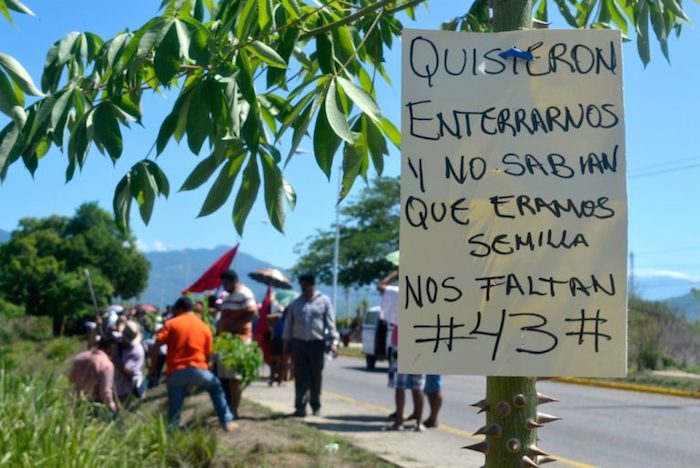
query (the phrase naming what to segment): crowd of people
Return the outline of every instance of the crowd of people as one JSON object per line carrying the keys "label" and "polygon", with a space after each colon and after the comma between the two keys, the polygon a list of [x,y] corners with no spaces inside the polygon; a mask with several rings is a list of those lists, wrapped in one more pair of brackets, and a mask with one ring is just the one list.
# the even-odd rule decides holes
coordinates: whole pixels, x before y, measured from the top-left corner
{"label": "crowd of people", "polygon": [[[178,426],[183,405],[188,392],[195,388],[208,392],[222,428],[229,432],[238,429],[239,408],[244,385],[236,369],[218,359],[213,348],[214,336],[227,333],[239,337],[245,344],[264,336],[265,362],[270,365],[269,386],[294,378],[294,417],[305,417],[309,408],[314,416],[321,413],[322,373],[327,352],[337,356],[338,337],[334,310],[330,299],[316,288],[314,274],[302,274],[299,278],[300,294],[280,310],[270,310],[269,302],[265,320],[258,320],[258,305],[251,290],[242,283],[234,270],[227,270],[220,275],[222,290],[205,301],[193,301],[188,295],[179,298],[161,314],[140,306],[127,310],[113,305],[88,325],[88,349],[74,358],[69,374],[75,392],[101,405],[110,418],[116,418],[120,410],[136,408],[148,389],[158,386],[163,379],[164,367],[168,402],[167,417],[170,425]],[[442,401],[440,376],[407,375],[395,372],[398,343],[398,326],[394,326],[391,341],[389,384],[395,388],[396,411],[387,430],[404,430],[406,421],[416,419],[415,431],[424,431],[426,427],[438,427],[438,414]],[[377,287],[381,294],[383,319],[392,324],[398,323],[398,286],[394,284],[399,272],[395,272],[380,281]],[[414,408],[412,415],[404,420],[405,390],[411,390]],[[430,415],[423,421],[423,395],[428,397]]]}

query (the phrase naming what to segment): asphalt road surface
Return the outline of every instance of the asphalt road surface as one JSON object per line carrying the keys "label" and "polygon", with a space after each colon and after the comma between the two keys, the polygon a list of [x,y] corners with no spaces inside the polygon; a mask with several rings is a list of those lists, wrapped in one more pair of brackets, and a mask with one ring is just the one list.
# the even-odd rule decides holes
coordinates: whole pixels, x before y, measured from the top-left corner
{"label": "asphalt road surface", "polygon": [[[538,383],[538,391],[561,400],[541,406],[541,411],[564,419],[548,424],[538,431],[539,446],[548,452],[582,464],[613,468],[640,467],[654,467],[673,468],[700,467],[700,400],[567,384],[547,381]],[[386,363],[378,363],[375,371],[367,371],[362,360],[340,357],[326,365],[324,372],[324,389],[361,401],[393,410],[393,390],[387,387]],[[474,376],[445,376],[444,403],[440,416],[441,423],[471,433],[484,424],[484,418],[468,405],[483,398],[485,391],[485,378]],[[412,407],[408,396],[406,415],[410,414]]]}

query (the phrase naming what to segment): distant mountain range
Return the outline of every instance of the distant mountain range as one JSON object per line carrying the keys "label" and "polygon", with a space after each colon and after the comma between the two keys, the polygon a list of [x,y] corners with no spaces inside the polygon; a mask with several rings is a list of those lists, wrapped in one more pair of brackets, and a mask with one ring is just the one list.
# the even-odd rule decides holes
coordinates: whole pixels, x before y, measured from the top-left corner
{"label": "distant mountain range", "polygon": [[[146,252],[145,255],[151,265],[147,289],[140,295],[140,301],[160,306],[173,303],[180,295],[181,291],[192,283],[232,246],[219,246],[212,249],[192,249],[155,252]],[[238,250],[231,266],[238,274],[240,278],[253,292],[258,300],[262,300],[266,290],[266,286],[249,278],[248,273],[260,268],[277,267]]]}
{"label": "distant mountain range", "polygon": [[[139,301],[161,306],[174,302],[182,290],[197,279],[215,260],[225,253],[229,246],[220,246],[212,249],[188,249],[182,250],[144,253],[151,265],[151,269],[147,289],[141,294]],[[635,290],[643,299],[663,302],[690,320],[700,320],[700,300],[690,292],[692,288],[700,289],[700,281],[679,278],[668,274],[646,274],[635,277]],[[263,298],[267,287],[248,278],[249,273],[260,268],[273,267],[284,270],[243,252],[239,251],[233,261],[232,268],[236,270],[241,278],[252,290],[259,301]],[[359,290],[350,292],[347,298],[340,293],[338,308],[350,314],[354,313],[355,307],[360,300],[368,299],[371,306],[380,303],[373,287]],[[0,229],[0,243],[7,241],[11,233]],[[330,296],[332,289],[328,286],[320,286],[321,290]]]}

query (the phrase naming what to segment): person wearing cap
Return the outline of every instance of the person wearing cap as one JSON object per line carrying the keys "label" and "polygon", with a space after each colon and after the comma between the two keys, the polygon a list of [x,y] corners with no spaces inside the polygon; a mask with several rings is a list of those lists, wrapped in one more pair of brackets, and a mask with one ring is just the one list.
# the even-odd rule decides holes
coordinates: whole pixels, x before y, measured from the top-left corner
{"label": "person wearing cap", "polygon": [[[239,336],[247,343],[252,343],[252,323],[257,313],[257,303],[251,290],[239,281],[239,277],[234,270],[227,270],[221,274],[222,286],[229,294],[224,299],[220,307],[220,317],[217,329],[217,335],[226,332]],[[238,375],[233,370],[219,364],[218,375],[224,385],[228,387],[228,400],[233,414],[237,417],[243,388]]]}
{"label": "person wearing cap", "polygon": [[127,320],[121,328],[121,342],[117,348],[113,357],[113,361],[115,366],[115,388],[119,399],[122,403],[131,396],[139,398],[143,395],[140,390],[143,379],[142,369],[145,359],[145,352],[142,342],[141,329],[139,324],[132,320]]}
{"label": "person wearing cap", "polygon": [[156,342],[151,352],[152,372],[158,359],[159,349],[163,344],[167,345],[166,363],[168,406],[168,421],[173,426],[179,426],[180,413],[189,388],[198,387],[208,392],[222,427],[228,432],[236,430],[238,426],[226,402],[221,382],[209,370],[209,359],[212,352],[213,338],[209,326],[194,314],[192,300],[186,297],[180,297],[173,306],[174,317],[166,322],[156,336]]}
{"label": "person wearing cap", "polygon": [[103,336],[98,340],[96,348],[78,354],[74,359],[68,377],[73,386],[75,393],[79,395],[83,395],[95,402],[104,404],[113,417],[119,411],[115,397],[114,380],[115,369],[110,357],[114,351],[116,340],[112,335],[108,334]]}
{"label": "person wearing cap", "polygon": [[294,367],[295,389],[295,409],[294,416],[302,417],[306,415],[306,408],[309,403],[314,415],[320,415],[321,402],[322,372],[324,364],[324,355],[327,350],[336,355],[338,334],[336,330],[334,309],[329,298],[316,289],[314,274],[306,273],[299,276],[299,282],[302,294],[291,302],[287,307],[283,335],[283,348],[285,356],[291,351]]}

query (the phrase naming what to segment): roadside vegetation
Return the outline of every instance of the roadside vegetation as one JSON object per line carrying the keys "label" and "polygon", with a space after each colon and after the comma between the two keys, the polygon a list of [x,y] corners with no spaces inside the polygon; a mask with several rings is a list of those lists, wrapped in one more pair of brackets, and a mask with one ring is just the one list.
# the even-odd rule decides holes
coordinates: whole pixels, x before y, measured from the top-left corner
{"label": "roadside vegetation", "polygon": [[250,466],[263,467],[281,466],[296,467],[378,467],[389,466],[370,453],[357,448],[344,439],[324,434],[295,419],[287,418],[248,401],[243,401],[240,431],[230,434],[220,431],[206,394],[200,394],[188,399],[183,416],[184,427],[180,430],[169,430],[163,418],[165,411],[165,390],[163,385],[149,392],[146,399],[132,411],[121,411],[117,421],[109,421],[96,405],[88,401],[74,398],[68,381],[65,376],[71,356],[85,348],[84,341],[74,337],[52,337],[52,318],[25,316],[3,301],[0,305],[0,428],[0,465],[22,467],[246,467]]}

